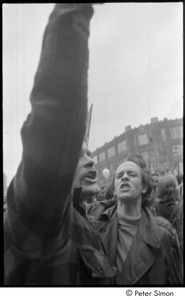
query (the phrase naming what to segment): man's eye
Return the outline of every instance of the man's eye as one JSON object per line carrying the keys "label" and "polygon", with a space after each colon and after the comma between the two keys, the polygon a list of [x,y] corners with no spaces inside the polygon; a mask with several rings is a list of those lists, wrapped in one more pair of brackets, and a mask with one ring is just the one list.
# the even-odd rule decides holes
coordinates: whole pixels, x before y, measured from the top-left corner
{"label": "man's eye", "polygon": [[130,172],[130,174],[128,175],[135,177],[133,176],[137,176],[138,175],[134,172]]}

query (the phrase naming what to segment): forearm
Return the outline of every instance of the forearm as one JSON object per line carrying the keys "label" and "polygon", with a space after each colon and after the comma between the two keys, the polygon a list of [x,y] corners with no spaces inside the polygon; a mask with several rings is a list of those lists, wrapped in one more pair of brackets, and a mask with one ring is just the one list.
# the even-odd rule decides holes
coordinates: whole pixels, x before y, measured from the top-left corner
{"label": "forearm", "polygon": [[27,228],[36,232],[38,230],[40,236],[56,234],[60,228],[62,216],[66,215],[66,209],[70,210],[70,205],[67,201],[70,191],[85,131],[87,104],[87,86],[89,22],[92,15],[92,8],[90,5],[68,4],[57,4],[53,12],[50,17],[49,22],[45,31],[42,47],[42,51],[38,68],[35,78],[31,98],[32,110],[22,128],[23,155],[22,161],[9,193],[9,198],[14,198],[8,202],[12,209]]}
{"label": "forearm", "polygon": [[[61,182],[62,179],[67,179],[70,187],[73,179],[70,174],[73,174],[77,163],[85,130],[87,103],[87,80],[88,58],[88,46],[89,18],[86,13],[92,12],[89,5],[87,6],[88,10],[84,13],[85,9],[73,10],[65,13],[64,7],[70,8],[70,5],[57,4],[54,11],[50,17],[50,21],[45,31],[43,43],[42,53],[37,73],[36,73],[34,86],[31,94],[32,112],[31,118],[24,125],[22,132],[24,151],[32,161],[38,161],[38,154],[30,151],[30,147],[38,147],[41,163],[39,170],[44,167],[44,174],[48,174],[50,185],[49,189],[52,189],[50,181],[54,175],[53,182],[53,188],[56,193],[56,181]],[[26,143],[30,144],[27,150]],[[48,187],[44,183],[44,189]],[[59,188],[59,194],[61,187],[57,187]],[[35,140],[34,144],[32,138]]]}

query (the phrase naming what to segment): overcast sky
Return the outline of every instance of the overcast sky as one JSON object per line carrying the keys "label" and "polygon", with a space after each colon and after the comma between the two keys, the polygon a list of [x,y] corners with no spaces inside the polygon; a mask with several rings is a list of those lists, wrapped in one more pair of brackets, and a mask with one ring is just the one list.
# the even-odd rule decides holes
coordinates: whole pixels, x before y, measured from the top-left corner
{"label": "overcast sky", "polygon": [[[95,6],[95,13],[91,22],[89,46],[90,54],[89,81],[89,90],[88,94],[89,106],[93,103],[93,110],[89,146],[92,151],[124,132],[127,125],[134,127],[149,123],[152,117],[157,117],[161,120],[179,118],[183,117],[183,6],[181,2],[177,3],[109,3],[99,6]],[[3,128],[4,170],[9,182],[15,173],[21,158],[22,148],[20,133],[21,126],[30,110],[29,96],[32,88],[34,76],[39,60],[43,33],[54,4],[3,4],[3,11]]]}

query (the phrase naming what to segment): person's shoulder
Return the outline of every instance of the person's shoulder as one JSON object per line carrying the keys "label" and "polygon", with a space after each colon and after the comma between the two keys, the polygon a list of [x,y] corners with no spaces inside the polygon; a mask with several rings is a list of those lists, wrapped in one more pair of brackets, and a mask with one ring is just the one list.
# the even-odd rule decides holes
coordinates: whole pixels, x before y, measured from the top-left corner
{"label": "person's shoulder", "polygon": [[112,211],[117,206],[117,202],[113,199],[108,200],[98,201],[90,205],[87,210],[87,214],[90,216],[94,216],[97,220],[101,218],[103,214],[107,212],[108,211]]}
{"label": "person's shoulder", "polygon": [[165,218],[161,216],[157,216],[155,217],[156,219],[156,224],[159,226],[160,230],[169,235],[175,237],[176,235],[176,231],[175,229],[169,221]]}
{"label": "person's shoulder", "polygon": [[171,221],[169,221],[165,218],[161,216],[152,214],[152,213],[149,209],[145,209],[145,211],[149,217],[149,218],[155,228],[157,226],[156,230],[158,228],[161,232],[165,232],[169,234],[175,235],[176,231],[170,222]]}

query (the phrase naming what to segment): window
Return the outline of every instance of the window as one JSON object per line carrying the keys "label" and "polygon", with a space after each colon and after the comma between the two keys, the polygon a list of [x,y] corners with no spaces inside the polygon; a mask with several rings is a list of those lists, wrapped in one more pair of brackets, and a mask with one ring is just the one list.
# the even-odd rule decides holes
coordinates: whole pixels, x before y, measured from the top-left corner
{"label": "window", "polygon": [[97,156],[95,156],[91,159],[93,159],[95,164],[98,164],[98,161]]}
{"label": "window", "polygon": [[141,145],[139,146],[144,145],[149,143],[148,137],[148,134],[140,134],[142,135],[138,135],[138,144]]}
{"label": "window", "polygon": [[180,127],[174,127],[170,128],[170,131],[171,139],[175,139],[180,138],[184,135],[183,134],[182,126],[178,126]]}
{"label": "window", "polygon": [[114,146],[108,149],[108,158],[110,158],[114,156],[115,156],[115,147]]}
{"label": "window", "polygon": [[178,126],[180,127],[175,127],[176,134],[177,138],[182,138],[183,136],[183,131],[182,126]]}
{"label": "window", "polygon": [[170,133],[171,139],[175,139],[176,137],[175,130],[174,126],[173,128],[170,128]]}
{"label": "window", "polygon": [[127,150],[126,141],[125,139],[123,142],[122,140],[119,144],[118,142],[118,153],[119,153],[123,152]]}
{"label": "window", "polygon": [[104,161],[105,159],[105,152],[103,152],[99,154],[99,158],[100,162]]}
{"label": "window", "polygon": [[166,134],[165,129],[161,129],[161,134],[163,142],[164,141],[166,141]]}
{"label": "window", "polygon": [[183,146],[181,145],[177,145],[172,147],[173,153],[174,156],[181,155],[183,155]]}

